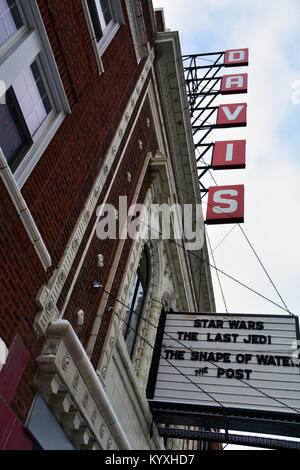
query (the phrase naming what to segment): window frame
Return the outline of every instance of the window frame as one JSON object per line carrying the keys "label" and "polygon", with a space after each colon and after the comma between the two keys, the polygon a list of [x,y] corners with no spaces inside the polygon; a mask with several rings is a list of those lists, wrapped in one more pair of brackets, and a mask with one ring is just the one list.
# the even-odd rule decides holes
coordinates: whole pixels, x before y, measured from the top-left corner
{"label": "window frame", "polygon": [[[124,330],[122,331],[122,335],[125,342],[128,354],[131,360],[134,354],[135,345],[138,334],[140,323],[143,313],[149,291],[150,273],[151,268],[150,263],[150,258],[148,250],[146,244],[141,254],[140,263],[143,256],[145,256],[146,268],[145,286],[143,286],[142,281],[143,276],[141,272],[140,265],[138,267],[135,274],[132,286],[132,294],[130,297],[130,305],[127,306],[131,307],[126,311],[124,322]],[[136,303],[138,296],[139,288],[141,284],[143,289],[143,295],[140,310],[137,314],[136,312]],[[131,331],[133,331],[133,339],[128,340]],[[136,321],[131,321],[135,316],[137,317]],[[132,325],[136,325],[133,327]]]}
{"label": "window frame", "polygon": [[10,86],[6,93],[6,102],[10,104],[10,111],[11,117],[14,122],[22,143],[20,148],[16,149],[11,162],[7,160],[7,163],[11,169],[11,171],[14,171],[25,156],[27,151],[28,151],[33,143],[33,140],[27,125],[19,103],[13,88],[14,87]]}
{"label": "window frame", "polygon": [[104,53],[117,33],[120,27],[125,23],[124,19],[121,5],[120,0],[108,0],[110,8],[112,15],[112,24],[107,25],[104,31],[102,31],[102,37],[97,41],[97,34],[94,28],[93,24],[94,22],[91,16],[90,9],[88,5],[88,0],[82,0],[82,4],[84,11],[92,43],[95,54],[98,67],[100,74],[104,72],[103,64],[101,58]]}
{"label": "window frame", "polygon": [[36,1],[32,0],[28,0],[21,5],[20,0],[15,0],[22,18],[24,25],[10,38],[3,45],[0,49],[0,75],[5,85],[6,92],[11,87],[16,79],[36,60],[38,65],[52,108],[40,127],[34,135],[33,142],[17,167],[14,171],[14,177],[19,187],[22,187],[29,176],[64,119],[67,113],[71,112],[67,97],[63,86],[52,50]]}
{"label": "window frame", "polygon": [[7,50],[9,50],[12,45],[18,38],[20,36],[26,31],[26,19],[23,12],[21,7],[20,6],[20,0],[15,0],[16,5],[23,23],[23,25],[9,38],[8,38],[6,42],[0,46],[0,57],[1,57],[5,54]]}

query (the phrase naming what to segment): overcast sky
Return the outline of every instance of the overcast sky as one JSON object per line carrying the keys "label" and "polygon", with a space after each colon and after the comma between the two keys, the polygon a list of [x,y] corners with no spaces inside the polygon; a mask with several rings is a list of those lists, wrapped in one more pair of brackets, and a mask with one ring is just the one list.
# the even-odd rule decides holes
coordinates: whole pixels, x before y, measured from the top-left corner
{"label": "overcast sky", "polygon": [[[299,282],[300,198],[299,190],[300,178],[299,150],[300,100],[300,2],[296,0],[183,0],[154,0],[154,7],[164,7],[167,28],[179,31],[183,54],[212,52],[249,47],[249,66],[239,70],[248,73],[248,94],[222,97],[219,103],[239,102],[246,101],[248,105],[248,123],[246,128],[213,131],[211,141],[222,140],[247,139],[247,166],[245,170],[214,171],[213,175],[219,185],[245,184],[245,222],[242,227],[291,312],[296,314],[300,312]],[[236,226],[230,234],[214,253],[217,267],[280,305],[281,301],[251,250],[240,229]],[[221,280],[228,310],[232,313],[285,313],[284,311],[221,275]],[[208,233],[213,249],[233,227],[232,225],[208,226]],[[218,312],[224,312],[225,307],[219,292],[219,287],[215,283],[215,294]],[[208,186],[215,186],[211,178],[206,180]],[[226,69],[226,73],[236,73],[237,69]],[[204,202],[204,214],[207,207]]]}
{"label": "overcast sky", "polygon": [[[183,54],[202,53],[249,47],[249,66],[242,69],[226,69],[226,73],[241,71],[248,74],[248,94],[224,97],[216,103],[248,102],[248,120],[246,128],[221,130],[214,131],[211,141],[222,140],[247,139],[247,167],[243,170],[214,171],[213,175],[219,185],[245,184],[245,223],[241,225],[285,302],[292,313],[300,314],[300,261],[300,220],[300,161],[299,156],[300,130],[300,0],[154,0],[154,7],[164,7],[166,28],[179,31]],[[217,267],[277,303],[283,305],[244,237],[239,227],[235,226],[231,233],[214,252]],[[262,313],[285,314],[284,311],[221,275],[222,286],[229,313]],[[234,226],[230,225],[208,226],[209,238],[213,249]],[[216,279],[213,274],[217,312],[226,312]],[[207,186],[214,186],[212,179],[206,179]],[[207,208],[204,203],[204,215]]]}

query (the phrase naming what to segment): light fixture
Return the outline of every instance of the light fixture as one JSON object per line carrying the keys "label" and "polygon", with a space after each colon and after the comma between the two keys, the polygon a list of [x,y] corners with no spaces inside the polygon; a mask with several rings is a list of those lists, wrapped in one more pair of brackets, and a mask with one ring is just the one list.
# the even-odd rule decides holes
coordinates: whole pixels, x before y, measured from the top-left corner
{"label": "light fixture", "polygon": [[98,254],[97,257],[97,263],[98,267],[103,267],[104,265],[104,258],[102,254]]}
{"label": "light fixture", "polygon": [[92,287],[95,288],[103,288],[103,284],[102,286],[99,282],[92,282]]}
{"label": "light fixture", "polygon": [[84,312],[81,308],[77,313],[77,324],[78,326],[82,326],[84,323]]}

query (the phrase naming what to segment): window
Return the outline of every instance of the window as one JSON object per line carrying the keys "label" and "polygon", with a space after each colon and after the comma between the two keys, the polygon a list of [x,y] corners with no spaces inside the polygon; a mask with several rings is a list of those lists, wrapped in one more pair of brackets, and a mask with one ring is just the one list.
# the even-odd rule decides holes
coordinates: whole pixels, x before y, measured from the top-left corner
{"label": "window", "polygon": [[88,6],[93,26],[95,35],[97,42],[99,42],[105,33],[106,29],[112,25],[113,21],[111,10],[108,0],[88,0]]}
{"label": "window", "polygon": [[23,26],[23,22],[20,13],[14,0],[0,0],[0,47],[2,46]]}
{"label": "window", "polygon": [[0,73],[4,94],[1,98],[0,113],[0,146],[19,186],[22,186],[61,123],[66,113],[70,111],[66,97],[42,20],[35,0],[20,3],[20,0],[0,0]]}
{"label": "window", "polygon": [[130,299],[128,304],[129,308],[126,313],[123,329],[123,334],[127,347],[128,352],[131,358],[133,351],[140,319],[146,297],[149,278],[149,260],[147,252],[145,247],[142,255],[132,288]]}
{"label": "window", "polygon": [[101,59],[102,55],[112,40],[119,28],[124,22],[120,0],[84,0],[84,7],[87,20],[99,68],[102,73],[103,69]]}
{"label": "window", "polygon": [[13,84],[6,92],[6,104],[0,106],[0,139],[2,150],[11,169],[14,171],[32,144],[35,136],[38,130],[49,114],[52,108],[37,62],[35,60],[17,79]]}

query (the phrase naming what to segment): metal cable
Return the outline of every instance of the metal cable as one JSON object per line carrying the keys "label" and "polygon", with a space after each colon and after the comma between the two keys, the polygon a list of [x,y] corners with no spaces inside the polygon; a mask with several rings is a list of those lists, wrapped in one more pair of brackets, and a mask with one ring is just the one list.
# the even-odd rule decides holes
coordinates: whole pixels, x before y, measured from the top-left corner
{"label": "metal cable", "polygon": [[[221,283],[221,282],[218,271],[216,274],[218,282],[222,297],[225,309],[227,314],[228,314],[228,311],[226,302],[223,290]],[[213,261],[215,267],[216,267],[216,263],[214,255],[212,249],[209,237],[206,229],[206,235],[209,245],[210,251],[211,249],[211,254]]]}
{"label": "metal cable", "polygon": [[[252,250],[264,271],[275,290],[277,294],[282,302],[285,308],[274,302],[249,287],[245,286],[244,284],[228,275],[220,270],[219,271],[226,276],[227,276],[244,286],[251,290],[253,292],[267,300],[282,309],[289,313],[292,316],[296,316],[290,310],[287,306],[275,285],[263,264],[246,234],[244,230],[242,228],[240,224],[237,224],[241,230],[245,238]],[[179,188],[180,191],[194,197],[195,199],[199,199],[196,196],[186,191]],[[202,197],[200,200],[201,204],[203,202],[208,206],[212,207],[212,205],[205,201],[204,201]],[[214,269],[218,270],[218,267]],[[203,260],[204,262],[207,260]],[[192,252],[189,253],[193,254]],[[184,246],[183,249],[185,249]]]}
{"label": "metal cable", "polygon": [[271,278],[267,271],[258,255],[253,246],[249,240],[245,232],[239,223],[238,225],[243,234],[245,238],[252,250],[259,263],[267,276],[270,282],[274,288],[280,299],[288,312],[290,312],[290,311],[287,306],[279,292]]}
{"label": "metal cable", "polygon": [[[288,405],[280,400],[276,398],[272,397],[265,392],[259,389],[250,383],[246,382],[242,379],[234,377],[235,379],[260,393],[269,399],[275,401],[284,407],[293,411],[297,414],[300,414],[299,410]],[[207,394],[212,399],[219,404],[226,410],[226,407],[220,402],[200,387],[181,371],[175,366],[166,358],[161,354],[159,355],[165,360],[183,376],[203,392]],[[146,338],[141,335],[122,318],[119,313],[112,309],[112,310],[118,317],[123,322],[133,331],[135,332],[136,336],[140,337],[144,341],[154,350],[154,347]],[[186,345],[176,338],[165,332],[164,333],[167,337],[176,342],[185,349],[193,353],[193,349]],[[129,309],[130,307],[125,304],[119,299],[115,296],[106,291],[104,287],[100,286],[106,293],[119,303]],[[139,316],[141,320],[143,320],[153,326],[157,331],[158,327],[147,319],[139,314],[133,310],[133,313]],[[218,368],[218,365],[208,359],[207,361],[205,361]]]}
{"label": "metal cable", "polygon": [[[191,250],[187,250],[184,246],[172,239],[170,239],[169,242],[172,243],[181,248],[187,253],[199,259],[215,270],[215,271],[220,273],[237,283],[248,290],[281,309],[287,312],[292,316],[297,316],[294,314],[284,307],[283,307],[274,301],[273,301],[262,294],[261,294],[254,289],[248,286],[242,282],[227,273],[216,267],[204,259],[202,261],[201,257],[192,251]],[[142,223],[152,230],[162,235],[162,232],[152,227],[144,222],[140,221],[140,223]]]}
{"label": "metal cable", "polygon": [[[226,407],[209,393],[209,392],[205,391],[204,389],[194,382],[179,369],[167,359],[164,355],[160,353],[160,357],[170,364],[169,365],[179,372],[180,374],[194,385],[202,392],[206,394],[210,398],[219,405],[226,411]],[[155,348],[154,347],[146,338],[141,335],[123,319],[121,317],[117,312],[113,310],[113,311],[120,319],[122,321],[126,324],[128,328],[135,332],[135,334],[148,344],[153,350]]]}

